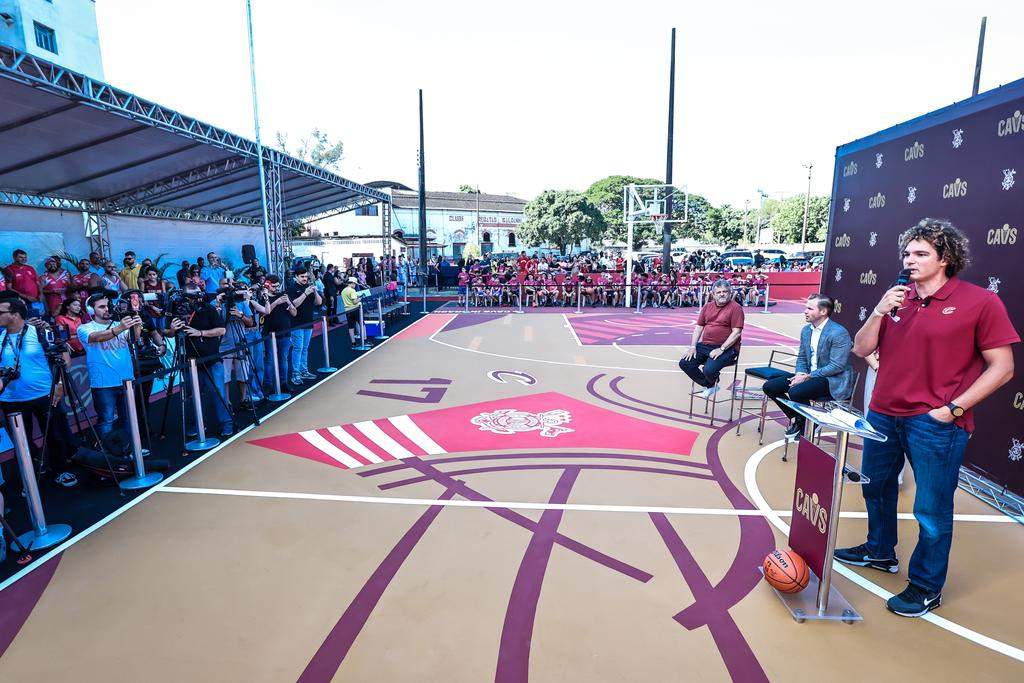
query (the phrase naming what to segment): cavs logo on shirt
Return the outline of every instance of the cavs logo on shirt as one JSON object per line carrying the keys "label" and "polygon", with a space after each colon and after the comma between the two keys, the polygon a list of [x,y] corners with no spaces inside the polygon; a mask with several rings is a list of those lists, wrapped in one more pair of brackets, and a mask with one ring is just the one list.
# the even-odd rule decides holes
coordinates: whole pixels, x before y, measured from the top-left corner
{"label": "cavs logo on shirt", "polygon": [[955,312],[957,307],[953,306],[949,307],[947,307],[943,308],[942,313],[945,315],[949,315]]}

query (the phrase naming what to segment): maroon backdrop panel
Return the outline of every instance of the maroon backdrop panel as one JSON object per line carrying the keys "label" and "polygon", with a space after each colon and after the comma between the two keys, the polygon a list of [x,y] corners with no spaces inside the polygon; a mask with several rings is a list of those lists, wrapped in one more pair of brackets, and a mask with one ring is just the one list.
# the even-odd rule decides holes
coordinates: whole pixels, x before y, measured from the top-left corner
{"label": "maroon backdrop panel", "polygon": [[[1023,79],[841,147],[837,151],[823,289],[837,298],[836,318],[854,334],[884,291],[893,284],[901,267],[897,235],[926,216],[949,219],[970,237],[972,264],[960,277],[997,293],[1006,306],[1018,332],[1024,332],[1024,84]],[[1024,441],[1024,351],[1019,343],[1013,348],[1017,370],[1014,379],[976,409],[976,431],[968,445],[965,465],[1015,493],[1024,495],[1024,464],[1020,443]]]}
{"label": "maroon backdrop panel", "polygon": [[836,459],[808,440],[801,438],[798,445],[798,456],[789,541],[790,547],[803,558],[815,575],[820,579],[826,562],[829,525],[834,521],[829,519],[833,496],[833,488]]}

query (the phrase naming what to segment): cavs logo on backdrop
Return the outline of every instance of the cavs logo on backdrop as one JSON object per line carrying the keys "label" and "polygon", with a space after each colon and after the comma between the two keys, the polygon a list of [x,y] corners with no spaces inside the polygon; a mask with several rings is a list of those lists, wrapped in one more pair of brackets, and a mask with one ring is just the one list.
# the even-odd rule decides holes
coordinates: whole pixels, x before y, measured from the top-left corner
{"label": "cavs logo on backdrop", "polygon": [[951,144],[954,149],[958,149],[963,143],[963,129],[955,129],[952,131],[953,135]]}
{"label": "cavs logo on backdrop", "polygon": [[915,141],[913,145],[905,149],[904,156],[905,161],[917,160],[923,158],[925,155],[925,146],[919,142]]}
{"label": "cavs logo on backdrop", "polygon": [[868,208],[871,209],[883,208],[885,205],[886,199],[885,195],[880,192],[874,196],[870,197],[868,201]]}
{"label": "cavs logo on backdrop", "polygon": [[869,270],[869,271],[861,273],[859,278],[860,284],[873,285],[877,285],[877,274],[873,270]]}
{"label": "cavs logo on backdrop", "polygon": [[1022,129],[1022,112],[1018,109],[1012,115],[1000,120],[997,125],[997,133],[998,137],[1004,137],[1020,133]]}
{"label": "cavs logo on backdrop", "polygon": [[843,248],[851,246],[851,237],[846,233],[841,234],[843,235],[836,236],[834,243],[836,248]]}
{"label": "cavs logo on backdrop", "polygon": [[843,167],[843,177],[848,177],[856,175],[858,171],[858,166],[855,161],[851,161],[850,163]]}
{"label": "cavs logo on backdrop", "polygon": [[961,198],[966,196],[968,191],[968,182],[958,177],[953,181],[944,185],[943,188],[942,195],[943,199],[956,198]]}
{"label": "cavs logo on backdrop", "polygon": [[1016,244],[1018,233],[1017,228],[1012,227],[1008,224],[1004,224],[1001,228],[995,228],[991,229],[987,232],[986,243],[990,245],[999,245],[1003,246]]}
{"label": "cavs logo on backdrop", "polygon": [[819,502],[819,497],[817,493],[808,494],[801,488],[797,488],[796,493],[796,509],[809,521],[811,525],[817,528],[819,532],[823,534],[827,533],[828,527],[828,512]]}

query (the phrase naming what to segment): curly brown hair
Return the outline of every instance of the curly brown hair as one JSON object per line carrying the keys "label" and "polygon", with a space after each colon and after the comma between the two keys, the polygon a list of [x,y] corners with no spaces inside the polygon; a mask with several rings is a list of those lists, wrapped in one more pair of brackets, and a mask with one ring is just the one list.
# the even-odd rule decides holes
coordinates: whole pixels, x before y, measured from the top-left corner
{"label": "curly brown hair", "polygon": [[899,255],[903,259],[903,253],[910,241],[917,240],[922,240],[927,242],[935,248],[939,259],[947,262],[945,270],[947,277],[952,277],[966,268],[970,263],[969,240],[965,234],[948,220],[932,218],[924,218],[919,223],[902,233],[899,239]]}

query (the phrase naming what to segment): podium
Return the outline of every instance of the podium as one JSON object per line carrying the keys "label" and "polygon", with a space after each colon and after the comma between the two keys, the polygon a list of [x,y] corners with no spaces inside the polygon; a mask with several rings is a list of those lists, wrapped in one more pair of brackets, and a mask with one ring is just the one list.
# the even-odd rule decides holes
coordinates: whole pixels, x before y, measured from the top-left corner
{"label": "podium", "polygon": [[[844,482],[864,484],[870,482],[860,472],[846,465],[850,436],[858,436],[863,439],[884,442],[888,438],[874,429],[860,412],[836,403],[825,403],[819,408],[779,399],[787,406],[805,418],[805,433],[799,437],[797,465],[789,540],[790,547],[806,561],[811,572],[807,588],[795,595],[775,591],[796,622],[815,621],[840,621],[850,624],[864,619],[831,583],[833,557],[840,514]],[[836,431],[835,453],[829,454],[806,438],[815,427]]]}

